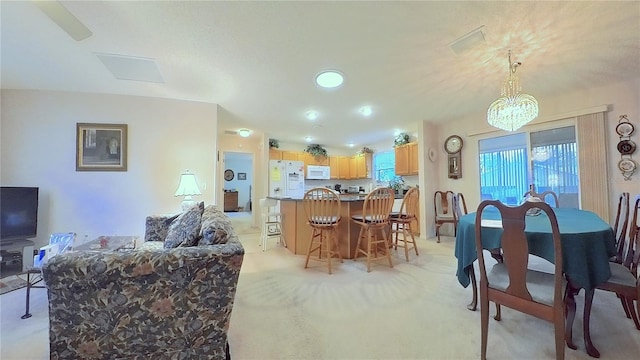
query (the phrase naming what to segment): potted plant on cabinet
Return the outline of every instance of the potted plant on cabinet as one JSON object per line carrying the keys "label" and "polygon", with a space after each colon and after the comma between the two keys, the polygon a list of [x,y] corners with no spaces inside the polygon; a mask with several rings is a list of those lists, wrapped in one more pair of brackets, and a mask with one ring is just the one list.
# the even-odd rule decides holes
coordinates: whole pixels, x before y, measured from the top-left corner
{"label": "potted plant on cabinet", "polygon": [[320,145],[316,144],[311,144],[307,146],[307,147],[304,151],[310,154],[315,158],[326,157],[328,156],[327,153],[326,149]]}
{"label": "potted plant on cabinet", "polygon": [[401,133],[397,135],[394,140],[394,147],[401,145],[403,145],[409,143],[409,139],[410,139],[409,135],[405,133]]}
{"label": "potted plant on cabinet", "polygon": [[279,141],[276,139],[271,139],[270,137],[269,142],[269,147],[275,149],[279,148]]}

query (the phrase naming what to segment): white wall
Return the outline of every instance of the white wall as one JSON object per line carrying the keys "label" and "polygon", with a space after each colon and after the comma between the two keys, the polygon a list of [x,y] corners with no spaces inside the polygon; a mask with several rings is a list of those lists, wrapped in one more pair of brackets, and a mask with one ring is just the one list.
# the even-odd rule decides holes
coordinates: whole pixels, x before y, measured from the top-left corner
{"label": "white wall", "polygon": [[[37,246],[47,244],[49,233],[75,231],[82,240],[86,236],[91,239],[100,235],[144,235],[146,216],[152,214],[166,214],[179,212],[181,199],[173,196],[182,173],[186,168],[196,175],[203,194],[194,199],[208,203],[214,202],[217,134],[217,105],[204,103],[130,96],[22,90],[3,90],[1,94],[1,171],[0,178],[2,186],[38,186],[40,191]],[[75,170],[76,143],[76,126],[78,122],[97,123],[128,123],[128,172],[79,172]]]}

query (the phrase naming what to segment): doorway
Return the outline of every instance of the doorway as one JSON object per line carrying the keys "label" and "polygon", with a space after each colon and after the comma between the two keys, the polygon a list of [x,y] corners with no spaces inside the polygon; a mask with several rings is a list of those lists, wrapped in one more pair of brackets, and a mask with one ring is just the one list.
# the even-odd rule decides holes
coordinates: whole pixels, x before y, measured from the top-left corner
{"label": "doorway", "polygon": [[249,219],[252,217],[253,199],[252,193],[254,180],[253,161],[253,153],[231,152],[224,152],[223,160],[224,170],[223,168],[224,180],[223,186],[224,196],[223,203],[225,214],[232,218],[245,217]]}

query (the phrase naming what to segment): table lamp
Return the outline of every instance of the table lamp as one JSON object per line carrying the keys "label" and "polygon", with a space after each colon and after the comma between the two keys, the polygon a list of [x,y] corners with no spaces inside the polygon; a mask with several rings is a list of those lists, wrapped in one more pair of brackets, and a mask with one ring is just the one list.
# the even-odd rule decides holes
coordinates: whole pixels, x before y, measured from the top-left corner
{"label": "table lamp", "polygon": [[184,196],[184,199],[181,204],[183,212],[196,204],[196,201],[191,197],[194,195],[200,195],[202,194],[198,187],[195,175],[186,170],[181,176],[179,184],[174,196]]}

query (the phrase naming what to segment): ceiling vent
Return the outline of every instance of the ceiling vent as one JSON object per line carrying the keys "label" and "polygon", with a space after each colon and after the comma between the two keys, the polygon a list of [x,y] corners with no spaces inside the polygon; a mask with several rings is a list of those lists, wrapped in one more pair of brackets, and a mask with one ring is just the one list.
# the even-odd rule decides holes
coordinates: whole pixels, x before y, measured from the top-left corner
{"label": "ceiling vent", "polygon": [[164,83],[164,81],[154,60],[154,59],[121,55],[112,54],[96,53],[96,55],[115,78],[122,80],[130,80],[157,83]]}
{"label": "ceiling vent", "polygon": [[449,46],[455,54],[459,55],[478,46],[485,44],[484,29],[484,24],[452,42]]}

